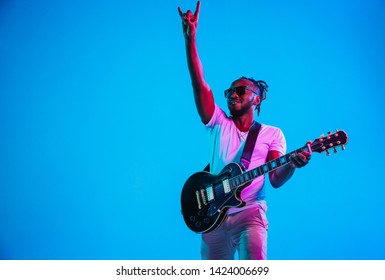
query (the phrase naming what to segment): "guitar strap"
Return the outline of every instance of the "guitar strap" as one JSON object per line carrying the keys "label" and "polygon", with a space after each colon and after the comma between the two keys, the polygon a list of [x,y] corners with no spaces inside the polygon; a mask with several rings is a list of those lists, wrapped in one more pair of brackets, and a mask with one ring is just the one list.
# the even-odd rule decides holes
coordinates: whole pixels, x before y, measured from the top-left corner
{"label": "guitar strap", "polygon": [[[261,124],[255,121],[254,121],[253,125],[250,127],[248,135],[246,139],[245,146],[240,160],[240,164],[245,171],[249,166],[250,162],[256,142],[259,132],[261,125]],[[208,164],[204,169],[204,171],[210,172],[210,164]]]}
{"label": "guitar strap", "polygon": [[243,169],[246,170],[248,169],[253,152],[256,142],[259,132],[261,126],[258,122],[254,121],[253,125],[250,127],[248,135],[246,140],[245,145],[240,161],[240,163]]}

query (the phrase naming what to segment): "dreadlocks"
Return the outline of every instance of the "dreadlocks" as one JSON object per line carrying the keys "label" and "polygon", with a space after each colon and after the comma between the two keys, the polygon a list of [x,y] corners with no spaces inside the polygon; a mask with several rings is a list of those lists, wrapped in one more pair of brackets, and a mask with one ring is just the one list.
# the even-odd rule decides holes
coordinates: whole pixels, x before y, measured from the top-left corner
{"label": "dreadlocks", "polygon": [[266,95],[268,90],[268,86],[266,82],[262,80],[256,80],[250,77],[248,77],[243,76],[237,80],[244,79],[245,79],[252,82],[254,85],[254,86],[258,88],[258,95],[260,96],[261,100],[261,101],[256,107],[256,108],[258,112],[258,117],[260,113],[260,106],[262,101],[266,99]]}

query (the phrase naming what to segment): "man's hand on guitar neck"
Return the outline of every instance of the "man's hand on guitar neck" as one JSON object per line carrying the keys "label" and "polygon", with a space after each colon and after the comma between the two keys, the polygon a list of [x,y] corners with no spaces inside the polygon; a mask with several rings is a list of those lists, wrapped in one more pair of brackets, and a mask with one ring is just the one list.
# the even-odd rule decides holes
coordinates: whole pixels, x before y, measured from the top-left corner
{"label": "man's hand on guitar neck", "polygon": [[[309,148],[309,151],[302,151],[304,152],[294,154],[290,156],[290,161],[291,159],[290,166],[293,168],[301,168],[307,165],[309,162],[311,158],[311,148]],[[311,141],[308,141],[307,144],[308,147],[310,147]]]}
{"label": "man's hand on guitar neck", "polygon": [[[302,168],[308,164],[311,157],[311,147],[308,151],[304,151],[290,155],[290,163],[279,168],[269,173],[269,177],[271,185],[275,188],[277,188],[281,186],[287,181],[291,178],[297,168]],[[269,161],[279,157],[280,156],[279,152],[275,151],[271,151],[268,155],[268,159]],[[307,143],[308,147],[310,147],[311,142],[309,140]]]}

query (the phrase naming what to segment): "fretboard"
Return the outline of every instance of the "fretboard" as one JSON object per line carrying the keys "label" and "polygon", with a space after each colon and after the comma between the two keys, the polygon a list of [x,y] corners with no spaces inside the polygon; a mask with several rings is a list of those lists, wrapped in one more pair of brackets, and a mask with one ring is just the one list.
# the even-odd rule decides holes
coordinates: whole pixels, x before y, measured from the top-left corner
{"label": "fretboard", "polygon": [[290,155],[305,151],[309,151],[307,144],[305,146],[273,160],[269,161],[262,165],[258,167],[245,172],[234,177],[229,179],[230,189],[234,190],[243,185],[250,182],[256,178],[270,172],[291,162]]}

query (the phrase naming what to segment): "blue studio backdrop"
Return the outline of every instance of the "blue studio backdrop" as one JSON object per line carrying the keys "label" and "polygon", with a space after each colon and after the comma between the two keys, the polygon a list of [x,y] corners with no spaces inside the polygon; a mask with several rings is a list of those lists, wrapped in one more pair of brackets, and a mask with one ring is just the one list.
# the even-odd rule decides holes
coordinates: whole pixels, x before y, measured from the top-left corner
{"label": "blue studio backdrop", "polygon": [[[192,0],[152,1],[95,1],[1,0],[0,5],[0,259],[199,259],[200,236],[186,229],[180,211],[180,191],[188,176],[202,169],[208,161],[208,137],[195,109],[185,55],[183,34],[177,8],[195,10],[196,2]],[[385,243],[383,162],[385,70],[385,2],[380,0],[272,1],[241,0],[235,1],[212,1],[202,0],[198,34],[198,45],[207,80],[213,90],[217,103],[226,110],[223,92],[233,80],[243,75],[265,80],[269,85],[268,95],[261,107],[260,122],[280,127],[285,135],[289,152],[329,131],[345,130],[350,137],[345,151],[327,156],[315,153],[308,167],[299,170],[285,186],[275,190],[267,183],[269,230],[268,259],[385,259]]]}

